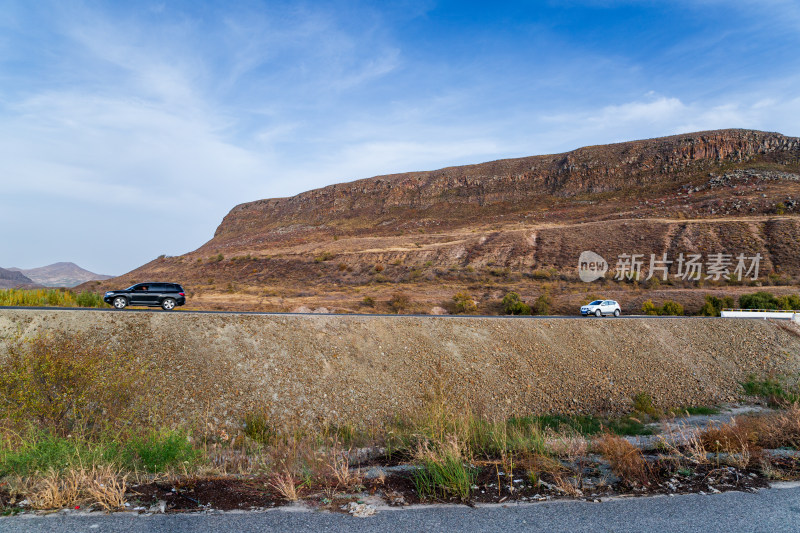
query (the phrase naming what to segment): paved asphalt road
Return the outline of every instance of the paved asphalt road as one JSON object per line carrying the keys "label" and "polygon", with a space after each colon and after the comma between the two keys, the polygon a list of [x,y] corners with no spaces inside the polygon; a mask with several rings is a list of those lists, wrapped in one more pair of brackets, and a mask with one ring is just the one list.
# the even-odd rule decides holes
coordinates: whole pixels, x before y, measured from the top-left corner
{"label": "paved asphalt road", "polygon": [[[520,316],[516,315],[468,315],[386,314],[329,313],[324,316],[391,317],[419,317],[444,319],[453,318],[487,318],[511,320],[542,319],[587,319],[579,315],[551,315],[547,316],[533,315]],[[173,313],[176,311],[165,311],[157,307],[151,308],[126,309],[121,311],[110,308],[50,307],[0,306],[0,310],[35,310],[58,311],[90,311],[123,313],[136,312]],[[192,310],[181,310],[175,309],[180,313],[217,314],[228,314],[294,316],[308,315],[313,316],[320,316],[316,313],[290,313],[243,311],[214,311]],[[619,318],[673,319],[688,318],[685,316],[632,315],[622,314]],[[715,319],[720,317],[710,317],[692,316],[696,319]],[[606,319],[614,319],[614,317],[602,317]]]}
{"label": "paved asphalt road", "polygon": [[631,532],[681,533],[686,532],[730,533],[743,532],[800,532],[800,487],[797,483],[778,488],[767,489],[754,493],[729,492],[715,495],[686,495],[671,497],[623,498],[597,503],[570,501],[472,508],[464,506],[435,506],[409,509],[383,510],[369,518],[356,518],[349,515],[324,512],[295,512],[277,509],[261,512],[198,514],[179,514],[142,516],[126,513],[104,515],[97,513],[83,515],[59,513],[47,516],[23,516],[0,518],[0,533],[73,533],[114,532],[185,533],[287,531],[364,532],[377,531],[406,532],[456,531],[460,533],[476,531],[496,531]]}

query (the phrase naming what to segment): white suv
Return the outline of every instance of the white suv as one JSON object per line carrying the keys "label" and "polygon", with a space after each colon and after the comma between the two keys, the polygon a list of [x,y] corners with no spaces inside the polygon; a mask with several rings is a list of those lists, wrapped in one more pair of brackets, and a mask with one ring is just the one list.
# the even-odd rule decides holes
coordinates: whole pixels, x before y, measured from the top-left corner
{"label": "white suv", "polygon": [[581,307],[580,311],[583,316],[593,315],[599,317],[606,315],[612,315],[616,317],[620,316],[621,310],[619,303],[613,300],[596,300],[586,305]]}

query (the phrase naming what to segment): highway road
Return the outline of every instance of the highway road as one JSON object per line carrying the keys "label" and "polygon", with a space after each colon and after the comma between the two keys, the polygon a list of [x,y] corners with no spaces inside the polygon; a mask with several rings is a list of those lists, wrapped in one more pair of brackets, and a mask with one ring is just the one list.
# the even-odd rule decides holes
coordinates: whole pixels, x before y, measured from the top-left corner
{"label": "highway road", "polygon": [[39,516],[28,515],[0,518],[0,532],[7,533],[187,533],[288,531],[363,532],[426,532],[447,531],[470,532],[511,531],[596,532],[662,532],[679,533],[800,532],[800,486],[796,483],[786,483],[777,488],[764,489],[756,493],[731,492],[713,495],[687,495],[612,499],[599,503],[568,501],[528,504],[496,505],[471,508],[464,506],[435,506],[400,509],[381,509],[372,517],[358,518],[345,514],[277,509],[261,512],[153,515],[149,516],[121,513],[106,515],[100,513],[76,514],[70,512]]}
{"label": "highway road", "polygon": [[[278,312],[238,311],[186,310],[177,308],[172,311],[165,311],[158,307],[148,308],[128,308],[121,310],[109,308],[59,307],[44,306],[40,307],[12,306],[0,306],[0,310],[35,310],[58,311],[79,311],[125,313],[169,313],[182,314],[186,313],[209,314],[271,315],[276,316],[334,316],[357,317],[391,317],[400,318],[417,317],[447,319],[460,318],[458,319],[471,318],[514,320],[547,319],[598,319],[594,317],[583,317],[579,315],[468,315],[440,315],[418,314],[380,314],[374,313],[370,314],[352,313],[300,313]],[[684,316],[634,315],[623,315],[619,317],[602,317],[607,320],[640,318],[655,319],[673,319],[688,318]],[[693,316],[690,318],[705,319],[715,319],[720,317],[709,317]]]}

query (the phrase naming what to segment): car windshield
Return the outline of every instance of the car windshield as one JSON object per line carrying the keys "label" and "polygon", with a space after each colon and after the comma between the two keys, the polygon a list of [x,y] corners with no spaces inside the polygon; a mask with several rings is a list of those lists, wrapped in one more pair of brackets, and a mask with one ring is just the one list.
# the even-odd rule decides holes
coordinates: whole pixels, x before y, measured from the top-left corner
{"label": "car windshield", "polygon": [[594,301],[587,305],[599,305],[603,302],[601,300],[597,300],[595,301]]}

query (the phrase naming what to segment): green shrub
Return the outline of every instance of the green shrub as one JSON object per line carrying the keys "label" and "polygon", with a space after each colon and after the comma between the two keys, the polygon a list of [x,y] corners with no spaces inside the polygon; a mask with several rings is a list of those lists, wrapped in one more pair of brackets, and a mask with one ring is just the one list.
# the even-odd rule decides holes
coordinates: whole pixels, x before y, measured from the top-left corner
{"label": "green shrub", "polygon": [[79,307],[101,307],[105,305],[102,296],[96,293],[88,292],[89,291],[84,291],[76,295],[76,302]]}
{"label": "green shrub", "polygon": [[727,296],[720,298],[710,295],[705,295],[705,302],[703,306],[700,310],[699,315],[704,316],[720,316],[722,309],[731,308],[735,307],[735,302],[733,298],[729,296]]}
{"label": "green shrub", "polygon": [[652,429],[646,426],[638,419],[632,416],[627,416],[611,418],[598,417],[590,415],[566,415],[548,414],[511,419],[509,423],[513,425],[521,424],[536,426],[540,431],[553,430],[558,431],[573,430],[583,435],[588,436],[596,435],[606,430],[618,435],[648,435],[653,433]]}
{"label": "green shrub", "polygon": [[404,293],[394,293],[391,297],[389,301],[389,306],[394,312],[399,314],[404,311],[409,307],[410,303],[410,298]]}
{"label": "green shrub", "polygon": [[739,305],[741,309],[778,309],[778,299],[769,292],[762,291],[751,294],[739,296]]}
{"label": "green shrub", "polygon": [[27,340],[15,339],[7,344],[7,355],[0,362],[0,419],[6,419],[19,428],[30,426],[59,435],[65,435],[77,430],[95,432],[124,419],[134,416],[134,388],[144,380],[144,370],[125,352],[111,348],[108,343],[86,338],[79,334],[58,333],[50,335],[40,335]]}
{"label": "green shrub", "polygon": [[116,457],[116,445],[111,447],[92,443],[83,439],[59,437],[43,432],[34,432],[12,446],[7,444],[0,449],[0,476],[16,475],[25,476],[33,474],[37,472],[62,471],[75,466],[84,466],[104,464],[113,461]]}
{"label": "green shrub", "polygon": [[642,308],[642,312],[646,315],[658,315],[660,310],[658,306],[656,306],[650,298],[643,303]]}
{"label": "green shrub", "polygon": [[684,315],[684,310],[683,306],[679,303],[671,300],[667,300],[663,304],[659,314],[663,315],[680,316]]}
{"label": "green shrub", "polygon": [[800,296],[796,295],[785,295],[777,298],[777,303],[778,309],[785,310],[800,310]]}
{"label": "green shrub", "polygon": [[512,315],[531,315],[531,308],[521,300],[520,295],[515,292],[509,292],[504,297],[501,302],[505,314]]}
{"label": "green shrub", "polygon": [[670,300],[665,301],[663,305],[660,307],[654,304],[652,300],[648,299],[642,304],[642,312],[647,315],[663,315],[682,316],[684,313],[684,309],[682,305],[677,302]]}
{"label": "green shrub", "polygon": [[536,315],[547,315],[550,313],[552,305],[552,301],[549,295],[546,293],[541,295],[536,299],[531,307],[532,313]]}
{"label": "green shrub", "polygon": [[318,256],[313,260],[318,263],[328,261],[332,259],[337,256],[333,252],[324,251]]}
{"label": "green shrub", "polygon": [[375,299],[372,297],[368,296],[364,296],[364,297],[361,302],[364,306],[370,307],[374,307],[375,305]]}
{"label": "green shrub", "polygon": [[472,314],[477,313],[477,305],[471,296],[465,292],[460,292],[453,296],[454,309],[457,314]]}

